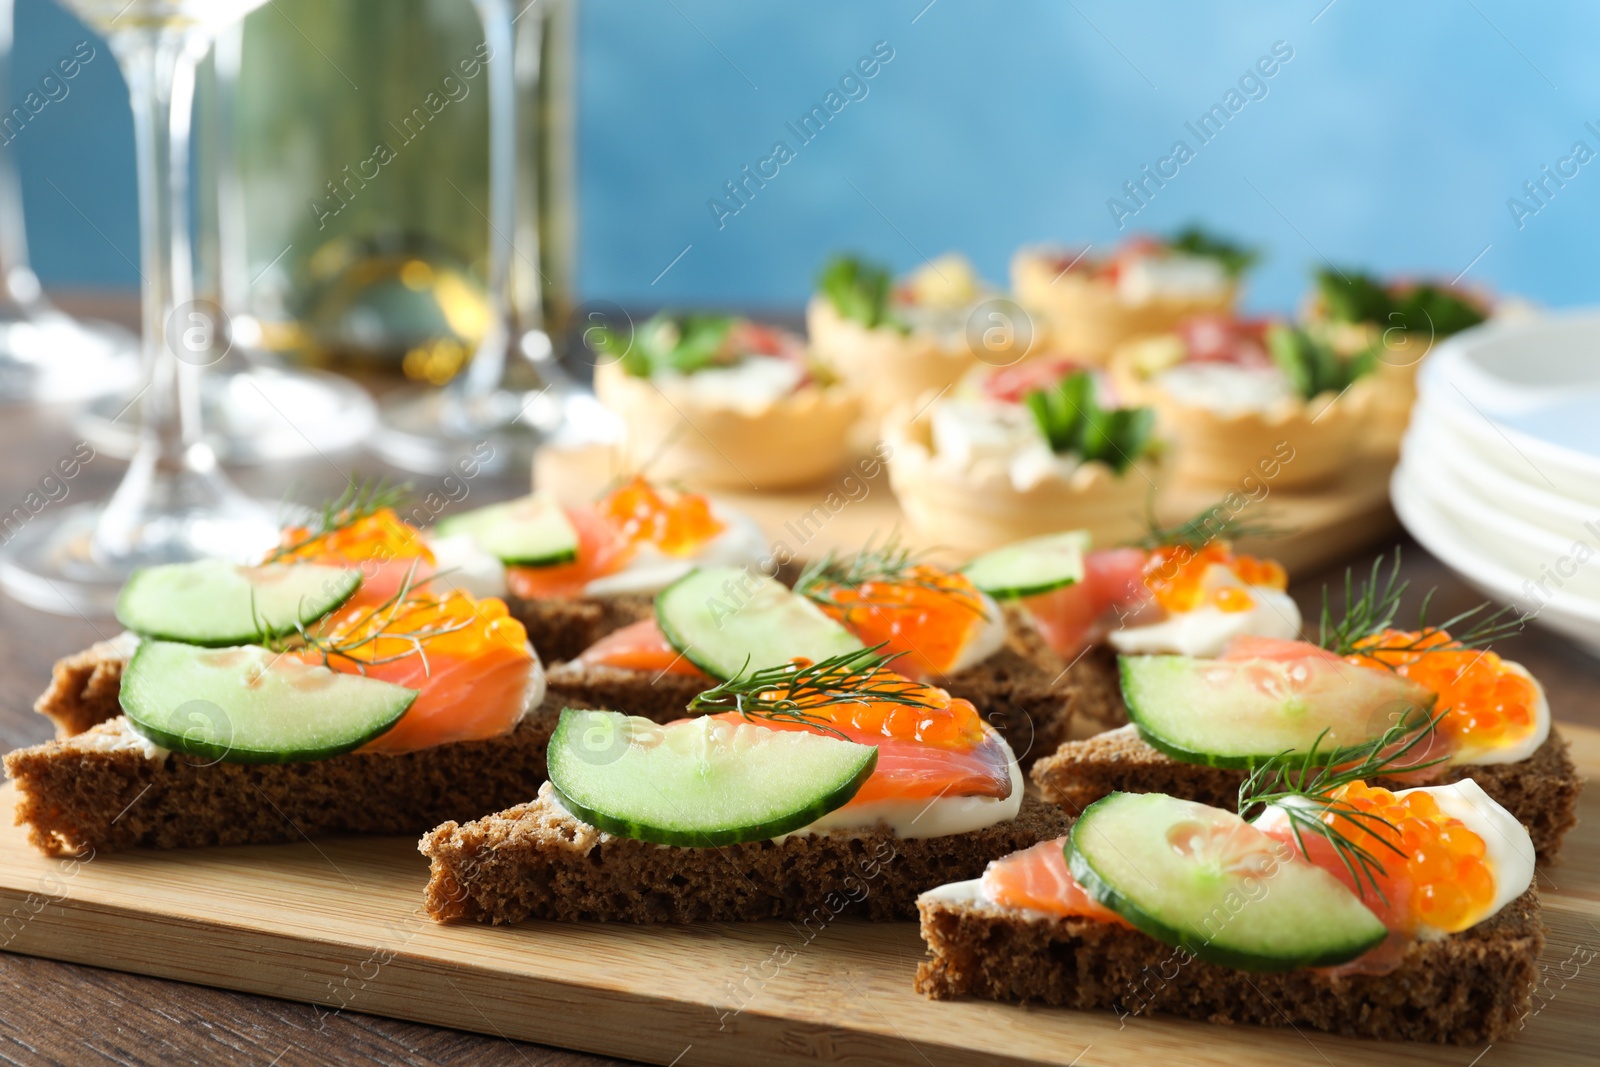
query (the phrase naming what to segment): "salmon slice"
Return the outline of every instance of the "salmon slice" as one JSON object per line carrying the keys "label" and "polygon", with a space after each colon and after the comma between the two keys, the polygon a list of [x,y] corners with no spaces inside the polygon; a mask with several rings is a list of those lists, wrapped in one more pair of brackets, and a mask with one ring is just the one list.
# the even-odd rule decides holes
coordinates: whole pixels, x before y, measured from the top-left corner
{"label": "salmon slice", "polygon": [[1059,655],[1071,659],[1100,637],[1113,610],[1123,611],[1139,605],[1151,595],[1144,583],[1144,570],[1149,554],[1140,548],[1112,548],[1092,551],[1084,557],[1084,577],[1082,581],[1026,599],[1021,602],[1048,645]]}
{"label": "salmon slice", "polygon": [[1318,660],[1344,662],[1340,657],[1310,642],[1249,635],[1240,635],[1229,642],[1219,659],[1229,661],[1235,661],[1256,659],[1289,662],[1297,660]]}
{"label": "salmon slice", "polygon": [[329,533],[308,540],[311,531],[303,527],[288,527],[282,533],[283,544],[299,546],[281,556],[281,562],[304,562],[355,568],[362,574],[362,584],[348,606],[375,606],[393,599],[409,580],[413,587],[423,585],[435,572],[435,559],[416,528],[406,523],[391,509],[385,508]]}
{"label": "salmon slice", "polygon": [[967,577],[927,565],[910,567],[902,581],[865,580],[855,585],[826,582],[813,591],[822,609],[870,647],[882,646],[880,654],[899,656],[893,661],[895,672],[919,680],[936,680],[945,677],[986,624],[984,600]]}
{"label": "salmon slice", "polygon": [[[362,674],[416,690],[419,695],[397,724],[358,751],[394,754],[416,751],[455,741],[480,740],[511,733],[526,710],[526,695],[537,664],[521,624],[509,616],[505,603],[497,598],[478,600],[463,592],[455,590],[443,596],[422,592],[383,612],[361,607],[342,609],[322,630],[318,638],[347,650],[327,656],[327,665],[338,672]],[[303,657],[321,663],[321,653],[307,651]]]}
{"label": "salmon slice", "polygon": [[634,544],[626,535],[591,507],[570,506],[563,508],[578,535],[577,557],[572,562],[548,567],[509,567],[506,573],[507,587],[512,594],[527,599],[580,597],[589,582],[621,570],[634,553]]}
{"label": "salmon slice", "polygon": [[601,665],[656,674],[677,674],[710,678],[666,640],[654,617],[626,626],[607,635],[579,655],[577,662],[589,665]]}
{"label": "salmon slice", "polygon": [[[916,704],[886,700],[860,701],[831,696],[825,699],[798,698],[793,711],[810,722],[754,717],[751,721],[776,730],[808,730],[877,747],[878,759],[875,771],[850,802],[857,805],[886,800],[931,800],[941,797],[984,796],[1002,799],[1011,796],[1013,760],[1008,746],[978,714],[973,705],[930,685],[898,690]],[[903,687],[907,679],[893,672],[881,671],[874,674],[874,685]],[[721,713],[726,721],[746,721],[739,712]]]}
{"label": "salmon slice", "polygon": [[1038,911],[1063,917],[1076,917],[1128,926],[1126,920],[1091,897],[1069,872],[1064,851],[1066,837],[1060,837],[990,862],[982,875],[981,884],[985,896],[999,906]]}

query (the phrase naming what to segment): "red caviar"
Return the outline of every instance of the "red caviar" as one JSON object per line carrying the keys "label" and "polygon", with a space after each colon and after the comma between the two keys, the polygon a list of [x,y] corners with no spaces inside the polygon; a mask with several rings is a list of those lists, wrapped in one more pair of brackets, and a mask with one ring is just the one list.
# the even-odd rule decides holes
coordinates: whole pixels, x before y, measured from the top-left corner
{"label": "red caviar", "polygon": [[351,602],[362,606],[382,603],[395,595],[410,575],[413,586],[426,581],[433,573],[434,556],[416,529],[405,522],[390,508],[384,508],[326,534],[307,540],[312,531],[305,527],[287,527],[282,532],[280,542],[284,547],[298,545],[280,557],[283,562],[295,561],[357,567],[362,575],[362,586]]}
{"label": "red caviar", "polygon": [[1287,575],[1282,565],[1273,560],[1235,554],[1227,543],[1214,541],[1197,550],[1185,545],[1161,546],[1151,552],[1144,569],[1144,583],[1159,604],[1168,612],[1177,613],[1187,612],[1209,603],[1225,612],[1250,611],[1255,602],[1248,592],[1237,587],[1205,588],[1205,575],[1211,566],[1220,565],[1231,571],[1245,585],[1266,587],[1282,591],[1287,588]]}
{"label": "red caviar", "polygon": [[[1402,795],[1357,781],[1332,792],[1332,800],[1385,819],[1390,825],[1330,813],[1323,818],[1352,840],[1365,846],[1385,869],[1379,881],[1388,897],[1387,916],[1369,888],[1363,900],[1393,929],[1413,932],[1419,923],[1448,933],[1464,930],[1486,916],[1495,899],[1495,880],[1482,838],[1461,821],[1446,814],[1432,795],[1422,790]],[[1320,863],[1337,876],[1349,879],[1341,864]],[[1400,849],[1399,856],[1382,842]]]}
{"label": "red caviar", "polygon": [[870,647],[888,642],[882,653],[904,653],[894,663],[897,668],[918,677],[937,677],[948,673],[978,629],[986,624],[984,599],[966,576],[921,563],[908,568],[900,581],[866,580],[854,586],[829,582],[820,587],[821,607]]}
{"label": "red caviar", "polygon": [[[381,611],[365,607],[342,609],[323,629],[321,639],[348,651],[328,656],[328,666],[337,671],[362,674],[417,690],[420,695],[392,729],[366,745],[361,751],[395,753],[414,751],[453,741],[485,739],[510,732],[522,716],[527,685],[534,663],[522,624],[510,616],[504,602],[497,598],[477,599],[459,590],[441,596],[422,592]],[[307,651],[304,658],[320,662],[320,653]],[[415,641],[405,635],[428,635]]]}
{"label": "red caviar", "polygon": [[701,494],[683,493],[670,500],[643,478],[637,476],[603,498],[596,506],[596,511],[632,544],[651,543],[667,555],[688,556],[726,529],[726,525],[713,515],[708,498]]}
{"label": "red caviar", "polygon": [[1425,632],[1389,630],[1362,639],[1356,646],[1358,651],[1347,659],[1362,666],[1386,668],[1421,684],[1439,695],[1435,709],[1446,712],[1436,728],[1460,749],[1477,750],[1505,747],[1526,737],[1537,727],[1536,710],[1540,694],[1534,681],[1489,650],[1461,648],[1446,631],[1436,629]]}
{"label": "red caviar", "polygon": [[[877,672],[862,686],[868,692],[877,689],[893,692],[898,700],[823,702],[838,699],[824,694],[805,694],[794,701],[798,706],[805,709],[807,717],[823,720],[850,732],[918,742],[939,748],[965,750],[981,744],[986,740],[985,724],[972,703],[934,686],[914,682],[899,674],[887,670]],[[912,706],[899,699],[926,706]]]}

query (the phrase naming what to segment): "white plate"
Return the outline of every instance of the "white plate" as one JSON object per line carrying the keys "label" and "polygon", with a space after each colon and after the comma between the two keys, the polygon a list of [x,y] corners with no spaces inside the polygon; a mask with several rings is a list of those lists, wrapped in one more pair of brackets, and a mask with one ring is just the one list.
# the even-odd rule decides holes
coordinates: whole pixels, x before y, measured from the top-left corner
{"label": "white plate", "polygon": [[1547,531],[1569,541],[1583,539],[1600,545],[1600,506],[1587,504],[1513,477],[1481,455],[1478,450],[1451,433],[1431,411],[1418,411],[1412,420],[1402,446],[1402,462],[1408,464],[1413,475],[1425,485],[1433,481],[1483,507],[1525,522],[1531,528]]}
{"label": "white plate", "polygon": [[1600,656],[1600,603],[1575,595],[1565,588],[1550,588],[1551,595],[1546,599],[1537,588],[1500,563],[1477,552],[1414,484],[1412,476],[1404,466],[1397,468],[1391,482],[1391,500],[1403,525],[1422,546],[1459,575],[1463,580],[1497,602],[1514,605],[1519,611],[1530,612],[1530,621],[1573,639],[1591,652]]}
{"label": "white plate", "polygon": [[1419,372],[1419,406],[1505,473],[1534,486],[1600,507],[1600,374],[1600,312],[1586,311],[1518,321],[1496,322],[1467,331],[1442,343]]}

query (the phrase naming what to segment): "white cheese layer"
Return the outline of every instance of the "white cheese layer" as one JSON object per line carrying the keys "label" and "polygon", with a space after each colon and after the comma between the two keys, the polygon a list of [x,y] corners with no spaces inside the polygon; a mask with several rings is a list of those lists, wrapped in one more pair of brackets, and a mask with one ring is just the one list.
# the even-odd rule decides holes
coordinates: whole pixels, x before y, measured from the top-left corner
{"label": "white cheese layer", "polygon": [[978,398],[952,398],[933,405],[928,418],[935,457],[940,464],[962,474],[986,465],[1004,470],[1017,491],[1025,492],[1051,477],[1069,477],[1081,463],[1076,455],[1056,455],[1041,434],[1031,413],[1023,405],[1005,404]]}
{"label": "white cheese layer", "polygon": [[917,898],[919,902],[924,900],[958,904],[992,904],[983,889],[982,878],[974,879],[944,884],[924,892]]}
{"label": "white cheese layer", "polygon": [[590,581],[584,588],[584,595],[596,597],[613,596],[626,593],[657,593],[698,567],[723,566],[759,566],[772,553],[766,537],[752,519],[741,513],[714,503],[711,507],[713,516],[725,525],[725,529],[687,557],[667,555],[649,544],[641,545],[623,569]]}
{"label": "white cheese layer", "polygon": [[1506,667],[1530,680],[1535,687],[1534,728],[1527,737],[1513,745],[1487,748],[1475,748],[1465,747],[1452,754],[1451,762],[1458,765],[1475,764],[1480,765],[1503,764],[1517,762],[1529,758],[1548,738],[1551,727],[1551,714],[1544,687],[1521,665],[1511,661],[1503,661]]}
{"label": "white cheese layer", "polygon": [[1286,376],[1275,367],[1249,367],[1231,363],[1206,361],[1182,363],[1158,375],[1155,382],[1172,397],[1184,403],[1201,407],[1225,417],[1251,412],[1266,412],[1295,401],[1298,397]]}
{"label": "white cheese layer", "polygon": [[498,558],[482,549],[470,534],[457,534],[452,536],[430,538],[427,543],[435,558],[436,569],[444,573],[437,580],[446,586],[466,592],[476,598],[504,597],[507,592],[504,566]]}
{"label": "white cheese layer", "polygon": [[1219,299],[1226,294],[1229,283],[1228,274],[1217,259],[1174,253],[1155,256],[1143,256],[1122,264],[1118,272],[1117,289],[1119,298],[1126,303],[1141,304],[1160,299]]}
{"label": "white cheese layer", "polygon": [[804,378],[805,368],[796,360],[764,355],[750,355],[729,366],[708,368],[687,374],[665,372],[655,375],[652,380],[667,395],[686,399],[697,405],[728,408],[746,414],[760,414],[779,400],[795,392]]}
{"label": "white cheese layer", "polygon": [[1112,630],[1107,640],[1118,652],[1129,654],[1172,654],[1209,658],[1220,655],[1228,643],[1236,637],[1246,635],[1292,640],[1298,638],[1302,620],[1296,604],[1285,592],[1264,586],[1247,585],[1225,566],[1213,563],[1202,578],[1202,588],[1208,594],[1225,587],[1247,591],[1255,603],[1249,610],[1227,613],[1209,602],[1187,612],[1169,614],[1157,622]]}

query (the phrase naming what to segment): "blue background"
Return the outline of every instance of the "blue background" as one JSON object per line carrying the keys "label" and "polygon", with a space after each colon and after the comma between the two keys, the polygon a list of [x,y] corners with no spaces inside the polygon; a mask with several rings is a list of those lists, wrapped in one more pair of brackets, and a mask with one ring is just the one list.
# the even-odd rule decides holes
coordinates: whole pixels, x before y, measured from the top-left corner
{"label": "blue background", "polygon": [[[1120,235],[1105,202],[1182,137],[1197,154],[1129,225],[1161,231],[1198,218],[1270,251],[1250,290],[1254,307],[1288,309],[1298,300],[1309,267],[1320,260],[1453,277],[1476,259],[1467,278],[1559,306],[1593,299],[1600,163],[1589,163],[1519,229],[1506,203],[1582,139],[1599,152],[1600,104],[1600,5],[1569,0],[1530,7],[1506,0],[1167,3],[1096,0],[910,0],[741,3],[734,0],[582,0],[581,87],[582,295],[628,301],[793,306],[805,299],[814,270],[830,250],[850,246],[907,267],[950,248],[966,251],[996,281],[1016,245],[1050,238],[1107,247]],[[121,79],[103,48],[62,100],[41,113],[18,139],[35,266],[48,287],[133,287],[136,241],[130,124]],[[781,138],[799,146],[783,125],[812,107],[879,40],[895,49],[892,62],[721,230],[706,203]],[[29,87],[86,32],[48,0],[19,0],[14,86]],[[1295,54],[1210,144],[1202,146],[1183,126],[1209,108],[1278,40]]]}

